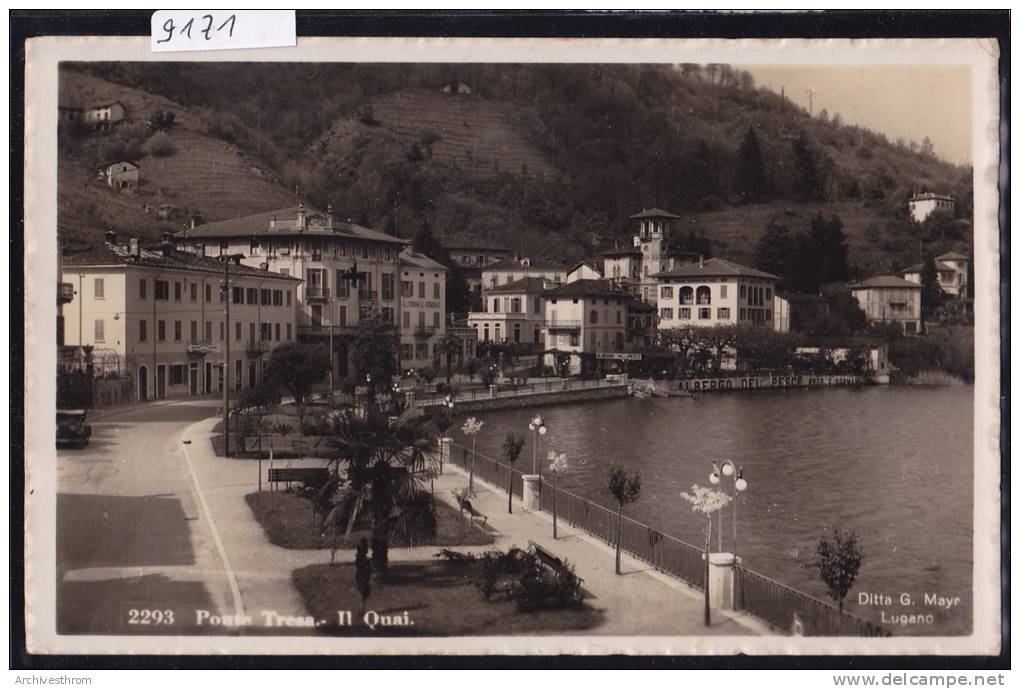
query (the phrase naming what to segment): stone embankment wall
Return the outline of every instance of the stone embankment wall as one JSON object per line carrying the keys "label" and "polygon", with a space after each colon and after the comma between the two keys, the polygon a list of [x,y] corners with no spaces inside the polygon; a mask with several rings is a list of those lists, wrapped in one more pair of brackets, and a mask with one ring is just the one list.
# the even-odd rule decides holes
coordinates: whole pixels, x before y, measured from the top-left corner
{"label": "stone embankment wall", "polygon": [[453,410],[453,415],[457,416],[502,410],[576,403],[625,397],[630,394],[630,387],[626,384],[562,391],[536,392],[531,394],[482,399],[457,401]]}

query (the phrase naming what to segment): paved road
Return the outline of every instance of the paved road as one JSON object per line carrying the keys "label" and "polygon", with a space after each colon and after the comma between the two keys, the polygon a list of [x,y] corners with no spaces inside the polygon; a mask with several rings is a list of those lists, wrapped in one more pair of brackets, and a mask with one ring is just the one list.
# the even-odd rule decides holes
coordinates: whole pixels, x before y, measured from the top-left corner
{"label": "paved road", "polygon": [[211,529],[196,494],[180,434],[188,425],[217,413],[215,400],[150,403],[94,417],[91,443],[84,449],[58,450],[57,553],[57,627],[60,634],[179,633],[193,628],[196,608],[229,614],[233,607],[231,588]]}

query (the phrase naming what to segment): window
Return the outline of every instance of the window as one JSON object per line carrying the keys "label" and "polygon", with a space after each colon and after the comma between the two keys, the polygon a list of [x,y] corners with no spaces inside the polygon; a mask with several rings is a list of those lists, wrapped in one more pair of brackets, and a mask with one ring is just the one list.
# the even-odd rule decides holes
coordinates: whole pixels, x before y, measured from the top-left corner
{"label": "window", "polygon": [[401,297],[413,297],[414,285],[412,281],[401,281]]}
{"label": "window", "polygon": [[693,304],[694,298],[694,293],[693,288],[689,287],[681,287],[679,291],[679,299],[681,305],[689,305]]}
{"label": "window", "polygon": [[439,301],[440,297],[440,285],[438,281],[433,284],[434,289],[433,290],[433,298]]}
{"label": "window", "polygon": [[382,307],[381,312],[383,320],[388,323],[394,323],[394,311],[392,307]]}
{"label": "window", "polygon": [[767,302],[771,301],[772,297],[772,289],[770,288],[765,288],[765,302]]}
{"label": "window", "polygon": [[212,339],[212,321],[205,321],[204,328],[204,338],[207,343],[211,343]]}
{"label": "window", "polygon": [[253,322],[249,322],[249,342],[255,343],[256,339],[256,324]]}
{"label": "window", "polygon": [[705,320],[710,319],[711,309],[709,308],[698,308],[698,316],[699,320]]}
{"label": "window", "polygon": [[746,299],[747,293],[747,286],[745,285],[740,285],[739,290],[739,295],[741,299]]}
{"label": "window", "polygon": [[94,278],[94,299],[104,299],[104,278]]}
{"label": "window", "polygon": [[291,291],[287,289],[286,296],[286,306],[289,306],[288,307],[292,305],[291,296]]}
{"label": "window", "polygon": [[147,341],[147,320],[139,320],[138,340],[142,342]]}
{"label": "window", "polygon": [[521,313],[521,298],[517,297],[512,297],[510,307],[510,312],[515,313]]}
{"label": "window", "polygon": [[253,305],[258,305],[258,290],[255,288],[247,288],[246,299],[248,304]]}
{"label": "window", "polygon": [[232,288],[232,303],[236,305],[237,304],[244,304],[244,292],[242,288],[236,286]]}
{"label": "window", "polygon": [[433,327],[438,330],[440,327],[440,313],[436,310],[433,314]]}
{"label": "window", "polygon": [[139,280],[139,288],[138,295],[140,300],[145,300],[147,297],[147,281],[144,277]]}
{"label": "window", "polygon": [[183,322],[179,320],[174,320],[174,341],[181,341],[183,337]]}
{"label": "window", "polygon": [[661,289],[661,297],[664,299],[673,299],[673,288],[669,286],[663,286]]}
{"label": "window", "polygon": [[401,344],[400,348],[401,354],[401,358],[407,360],[413,358],[413,349],[411,344]]}
{"label": "window", "polygon": [[410,329],[410,311],[403,311],[403,329],[408,330]]}
{"label": "window", "polygon": [[498,323],[494,323],[494,341],[500,341],[502,336],[501,333],[501,324],[497,322]]}
{"label": "window", "polygon": [[425,359],[429,357],[428,347],[428,343],[416,343],[416,359]]}
{"label": "window", "polygon": [[225,339],[225,323],[221,321],[219,323],[219,340],[222,341]]}
{"label": "window", "polygon": [[283,290],[273,290],[272,295],[272,302],[274,306],[282,306],[284,301],[283,294]]}
{"label": "window", "polygon": [[211,295],[212,297],[211,285],[206,283],[204,288],[205,294],[205,303],[211,303],[212,300]]}
{"label": "window", "polygon": [[381,276],[381,298],[384,300],[392,300],[394,296],[394,276],[390,273],[383,273]]}
{"label": "window", "polygon": [[500,313],[500,297],[495,297],[497,298],[493,298],[492,303],[493,309],[493,313]]}
{"label": "window", "polygon": [[193,342],[198,340],[198,325],[197,321],[190,321],[190,340]]}
{"label": "window", "polygon": [[179,302],[182,298],[182,282],[174,282],[174,300]]}
{"label": "window", "polygon": [[673,308],[661,308],[660,310],[661,318],[664,320],[671,320],[673,317]]}
{"label": "window", "polygon": [[720,287],[720,298],[727,298],[728,292],[728,286],[725,284],[721,284]]}
{"label": "window", "polygon": [[235,323],[235,341],[240,341],[242,338],[241,332],[242,330],[242,325],[239,321]]}
{"label": "window", "polygon": [[159,320],[157,323],[157,340],[162,341],[166,341],[166,325],[164,320]]}
{"label": "window", "polygon": [[618,324],[622,324],[622,312],[618,309],[616,312],[616,323]]}
{"label": "window", "polygon": [[707,305],[711,304],[711,289],[707,286],[699,286],[696,291],[697,305]]}
{"label": "window", "polygon": [[289,342],[292,338],[292,324],[287,322],[286,327],[286,338]]}
{"label": "window", "polygon": [[169,385],[185,385],[185,369],[184,365],[178,364],[169,366]]}
{"label": "window", "polygon": [[280,325],[279,323],[275,323],[274,326],[274,337],[275,341],[279,341],[280,339],[281,330]]}
{"label": "window", "polygon": [[163,301],[167,301],[169,298],[169,285],[168,281],[156,280],[155,283],[154,295],[156,300]]}
{"label": "window", "polygon": [[342,328],[347,326],[347,305],[341,304],[339,311],[339,324]]}
{"label": "window", "polygon": [[260,339],[263,341],[267,341],[271,339],[271,323],[260,323]]}
{"label": "window", "polygon": [[267,289],[261,289],[260,294],[261,305],[266,306],[271,305],[271,290]]}
{"label": "window", "polygon": [[198,294],[197,291],[198,287],[197,283],[192,282],[189,286],[189,296],[191,302],[197,302],[198,298]]}
{"label": "window", "polygon": [[730,308],[717,308],[717,319],[724,320],[730,320]]}
{"label": "window", "polygon": [[369,258],[369,250],[368,246],[363,244],[361,247],[361,256],[364,260]]}
{"label": "window", "polygon": [[599,323],[598,322],[598,313],[595,309],[590,312],[590,323],[595,324]]}
{"label": "window", "polygon": [[682,307],[678,309],[678,313],[677,317],[681,320],[691,320],[691,309],[688,307]]}
{"label": "window", "polygon": [[425,299],[425,281],[418,281],[418,299]]}
{"label": "window", "polygon": [[739,311],[739,319],[743,321],[747,319],[747,309],[745,308],[740,308]]}
{"label": "window", "polygon": [[483,341],[489,341],[490,338],[489,325],[488,323],[483,323]]}
{"label": "window", "polygon": [[425,325],[425,312],[421,311],[418,314],[418,325],[417,323],[419,329],[424,329]]}

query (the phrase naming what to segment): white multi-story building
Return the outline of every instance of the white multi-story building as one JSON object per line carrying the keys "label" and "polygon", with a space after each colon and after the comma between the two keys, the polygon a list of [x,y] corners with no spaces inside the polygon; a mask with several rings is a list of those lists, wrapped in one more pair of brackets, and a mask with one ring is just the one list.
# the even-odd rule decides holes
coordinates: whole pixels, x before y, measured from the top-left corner
{"label": "white multi-story building", "polygon": [[952,213],[955,207],[955,202],[952,197],[945,195],[923,192],[925,193],[916,194],[911,197],[908,203],[911,216],[914,221],[921,224],[930,214],[936,210],[942,209]]}
{"label": "white multi-story building", "polygon": [[401,366],[403,370],[435,366],[438,345],[444,338],[446,331],[445,301],[446,267],[436,261],[406,248],[399,256],[400,270],[399,330]]}
{"label": "white multi-story building", "polygon": [[[62,284],[69,287],[63,310],[65,346],[92,346],[107,362],[111,356],[120,362],[119,368],[135,379],[136,400],[203,395],[222,392],[223,380],[222,366],[229,350],[228,368],[231,388],[252,387],[261,381],[273,347],[296,340],[296,291],[300,280],[241,264],[239,260],[214,260],[175,250],[169,243],[153,248],[141,247],[136,239],[120,241],[114,233],[108,233],[105,245],[67,254],[62,262]],[[230,299],[230,321],[227,325],[224,300]]]}
{"label": "white multi-story building", "polygon": [[525,277],[511,283],[486,290],[483,295],[483,311],[470,313],[468,317],[468,325],[474,329],[478,342],[509,342],[540,345],[544,343],[542,328],[544,321],[542,302],[542,295],[546,289],[553,287],[555,283],[540,277]]}
{"label": "white multi-story building", "polygon": [[709,326],[721,324],[753,323],[775,328],[774,320],[776,276],[723,259],[713,258],[694,263],[681,265],[655,275],[657,281],[659,322],[659,329],[691,326]]}
{"label": "white multi-story building", "polygon": [[517,259],[505,259],[485,266],[482,270],[482,291],[484,292],[502,285],[507,285],[524,278],[540,278],[555,283],[563,283],[570,268],[563,264],[542,259],[533,259],[525,257]]}
{"label": "white multi-story building", "polygon": [[629,324],[628,303],[632,301],[632,295],[607,280],[586,280],[582,279],[545,290],[542,295],[545,326],[545,365],[553,367],[561,374],[575,375],[592,368],[599,353],[622,353],[631,348],[627,337]]}
{"label": "white multi-story building", "polygon": [[241,253],[243,264],[302,279],[297,291],[297,328],[300,339],[325,343],[333,336],[334,372],[342,377],[352,373],[349,344],[362,320],[376,314],[396,327],[400,327],[397,285],[401,267],[398,255],[411,242],[335,218],[331,209],[324,212],[299,206],[202,225],[180,232],[175,236],[176,248],[205,256]]}
{"label": "white multi-story building", "polygon": [[921,332],[921,285],[895,276],[885,275],[871,278],[859,284],[851,285],[851,291],[870,322],[894,323],[901,326],[905,334],[916,334]]}

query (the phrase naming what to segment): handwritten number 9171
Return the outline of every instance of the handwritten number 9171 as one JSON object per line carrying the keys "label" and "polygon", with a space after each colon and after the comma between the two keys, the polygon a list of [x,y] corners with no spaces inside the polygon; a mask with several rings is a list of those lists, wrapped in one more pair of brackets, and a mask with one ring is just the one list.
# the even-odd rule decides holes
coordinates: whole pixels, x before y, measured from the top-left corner
{"label": "handwritten number 9171", "polygon": [[[177,30],[177,35],[182,36],[186,35],[189,40],[192,38],[192,29],[196,19],[193,17],[178,29],[172,18],[167,19],[162,28],[166,33],[166,37],[157,41],[157,43],[166,43],[172,40],[175,30]],[[205,21],[205,28],[199,30],[206,40],[211,40],[212,36],[214,20],[213,15],[206,14],[200,18]],[[232,14],[215,29],[216,34],[227,28],[228,33],[228,37],[232,37],[233,31],[236,21],[236,15]]]}

